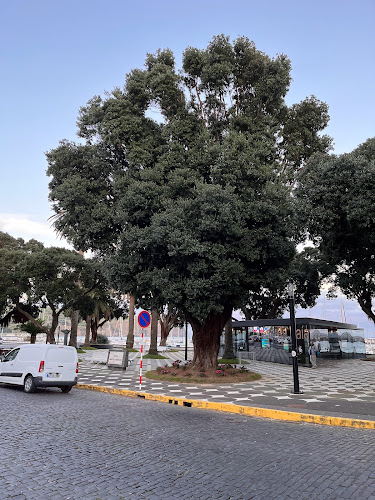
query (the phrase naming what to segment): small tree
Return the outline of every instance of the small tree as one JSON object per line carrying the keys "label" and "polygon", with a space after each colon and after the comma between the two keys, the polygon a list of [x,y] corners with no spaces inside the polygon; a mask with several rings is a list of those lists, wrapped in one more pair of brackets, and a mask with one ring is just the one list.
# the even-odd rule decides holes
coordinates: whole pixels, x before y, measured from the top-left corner
{"label": "small tree", "polygon": [[180,314],[177,310],[167,307],[163,308],[163,312],[159,316],[159,321],[161,329],[161,335],[160,346],[166,346],[168,336],[169,336],[170,332],[174,327],[183,325],[183,320]]}
{"label": "small tree", "polygon": [[45,333],[44,329],[43,328],[43,321],[39,318],[38,317],[35,321],[41,325],[39,327],[34,323],[30,321],[27,322],[22,324],[18,327],[19,330],[30,334],[30,343],[35,345],[37,334],[44,333]]}
{"label": "small tree", "polygon": [[[18,314],[20,322],[28,321],[46,333],[48,343],[55,343],[54,335],[60,315],[65,311],[75,306],[96,284],[100,278],[96,268],[90,261],[85,261],[82,256],[75,252],[61,248],[44,248],[42,244],[33,240],[27,243],[15,240],[10,244],[0,248],[0,265],[2,269],[2,279],[0,285],[0,313],[2,318]],[[36,317],[41,309],[47,307],[51,309],[52,316],[51,325],[47,326],[40,324]]]}

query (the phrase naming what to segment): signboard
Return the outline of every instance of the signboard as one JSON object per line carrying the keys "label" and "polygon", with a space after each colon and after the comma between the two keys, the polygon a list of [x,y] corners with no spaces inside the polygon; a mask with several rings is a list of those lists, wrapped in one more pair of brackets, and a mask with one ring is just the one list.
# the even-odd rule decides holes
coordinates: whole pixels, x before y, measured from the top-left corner
{"label": "signboard", "polygon": [[149,313],[146,311],[142,311],[138,316],[138,323],[141,328],[146,328],[150,325],[151,321],[151,317]]}
{"label": "signboard", "polygon": [[113,367],[125,369],[128,365],[128,351],[122,350],[111,350],[108,352],[107,365],[109,367]]}
{"label": "signboard", "polygon": [[270,346],[270,340],[267,338],[262,338],[262,348],[269,348]]}

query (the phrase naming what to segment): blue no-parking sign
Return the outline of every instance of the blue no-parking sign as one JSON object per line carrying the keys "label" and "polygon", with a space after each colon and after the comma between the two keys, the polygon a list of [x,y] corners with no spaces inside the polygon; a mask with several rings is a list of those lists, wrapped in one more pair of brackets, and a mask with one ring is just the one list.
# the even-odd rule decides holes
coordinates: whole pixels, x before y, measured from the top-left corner
{"label": "blue no-parking sign", "polygon": [[138,324],[139,324],[141,328],[146,328],[150,325],[151,321],[151,317],[149,313],[146,311],[142,311],[138,316]]}

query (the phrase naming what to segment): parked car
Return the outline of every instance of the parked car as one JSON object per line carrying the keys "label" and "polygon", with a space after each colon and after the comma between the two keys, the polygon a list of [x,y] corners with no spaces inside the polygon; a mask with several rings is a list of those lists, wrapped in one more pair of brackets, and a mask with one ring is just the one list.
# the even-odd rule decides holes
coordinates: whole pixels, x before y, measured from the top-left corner
{"label": "parked car", "polygon": [[69,392],[74,385],[77,384],[78,362],[77,352],[74,347],[49,344],[40,344],[36,345],[28,344],[13,349],[4,356],[0,356],[0,382],[23,386],[25,392],[30,393],[34,392],[39,387],[58,387],[64,392]]}
{"label": "parked car", "polygon": [[235,350],[244,349],[245,347],[245,341],[243,340],[238,340],[234,341],[234,346]]}
{"label": "parked car", "polygon": [[319,351],[322,353],[329,353],[330,351],[330,345],[328,341],[319,341],[318,343],[319,347]]}
{"label": "parked car", "polygon": [[3,342],[3,340],[1,336],[0,338],[0,344],[4,343]]}

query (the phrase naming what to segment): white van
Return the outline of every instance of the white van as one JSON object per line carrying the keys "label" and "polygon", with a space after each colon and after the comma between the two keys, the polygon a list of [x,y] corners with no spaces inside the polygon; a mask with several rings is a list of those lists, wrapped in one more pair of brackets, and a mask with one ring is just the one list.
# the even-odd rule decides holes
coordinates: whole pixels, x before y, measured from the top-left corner
{"label": "white van", "polygon": [[78,362],[78,358],[76,348],[69,346],[60,346],[52,344],[30,344],[26,345],[22,345],[12,350],[6,355],[0,357],[0,382],[10,384],[20,385],[24,387],[25,392],[30,393],[34,392],[38,387],[58,387],[64,392],[69,392],[74,385],[77,384]]}

